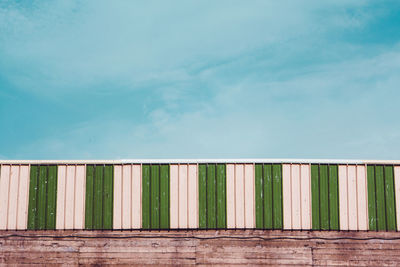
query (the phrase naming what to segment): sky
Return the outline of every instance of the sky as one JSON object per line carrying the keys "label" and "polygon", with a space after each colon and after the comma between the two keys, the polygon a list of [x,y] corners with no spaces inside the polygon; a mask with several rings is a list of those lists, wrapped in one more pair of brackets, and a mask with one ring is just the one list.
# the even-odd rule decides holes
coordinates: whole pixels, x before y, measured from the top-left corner
{"label": "sky", "polygon": [[163,158],[278,158],[363,159],[400,159],[400,1],[296,0],[266,0],[172,1],[45,0],[21,1],[1,0],[0,5],[0,159],[130,159]]}

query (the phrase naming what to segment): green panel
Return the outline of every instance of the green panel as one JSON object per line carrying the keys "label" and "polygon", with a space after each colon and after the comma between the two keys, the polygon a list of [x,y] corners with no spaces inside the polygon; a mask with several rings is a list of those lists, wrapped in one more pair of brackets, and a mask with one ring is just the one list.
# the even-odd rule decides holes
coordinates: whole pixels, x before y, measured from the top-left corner
{"label": "green panel", "polygon": [[57,190],[57,166],[50,166],[48,167],[47,188],[47,200],[46,221],[46,229],[55,229],[56,225],[56,212]]}
{"label": "green panel", "polygon": [[199,182],[199,228],[202,229],[206,229],[207,227],[207,166],[204,164],[200,164],[198,168],[199,176],[198,178]]}
{"label": "green panel", "polygon": [[[273,193],[273,183],[272,166],[273,165],[269,164],[268,165],[264,165],[263,170],[264,171],[263,178],[263,197],[264,197],[263,201],[264,207],[263,211],[264,215],[264,223],[263,228],[266,229],[273,229],[274,227],[274,218],[273,214],[274,208],[273,202],[274,204]],[[279,169],[280,168],[276,167],[275,171],[279,173]],[[276,229],[277,228],[280,228],[278,221],[275,225],[277,225]],[[279,207],[277,207],[277,210],[279,210]],[[279,177],[276,178],[279,179]]]}
{"label": "green panel", "polygon": [[38,185],[39,167],[35,165],[32,165],[30,169],[30,177],[29,196],[28,217],[28,222],[27,229],[32,230],[36,229],[37,213],[37,207],[38,189]]}
{"label": "green panel", "polygon": [[377,213],[377,226],[378,230],[386,230],[386,214],[385,209],[386,211],[385,204],[385,189],[384,182],[385,184],[384,177],[384,167],[382,166],[375,166],[376,193]]}
{"label": "green panel", "polygon": [[216,167],[214,164],[210,164],[207,168],[207,228],[216,228],[216,175]]}
{"label": "green panel", "polygon": [[330,230],[339,230],[339,208],[338,187],[338,166],[336,165],[333,165],[329,166],[329,204],[330,212],[329,210],[330,216]]}
{"label": "green panel", "polygon": [[320,200],[319,191],[320,193],[319,186],[319,166],[317,165],[311,165],[311,185],[312,215],[312,229],[317,230],[321,229],[320,228]]}
{"label": "green panel", "polygon": [[256,164],[255,167],[255,202],[256,222],[256,228],[259,229],[263,229],[264,227],[264,215],[263,210],[264,212],[263,197],[263,165],[261,164]]}
{"label": "green panel", "polygon": [[[163,229],[168,229],[169,227],[170,216],[169,213],[169,186],[170,182],[169,175],[170,171],[169,170],[169,165],[161,165],[160,170],[161,175],[160,178],[160,228]],[[192,212],[196,212],[194,211],[189,211]]]}
{"label": "green panel", "polygon": [[217,191],[217,218],[216,216],[217,222],[217,228],[226,228],[226,165],[224,164],[218,164],[217,167],[217,179],[216,183],[217,183],[216,187]]}
{"label": "green panel", "polygon": [[274,229],[281,229],[283,225],[283,221],[282,198],[282,168],[281,164],[274,164],[273,167],[273,211]]}
{"label": "green panel", "polygon": [[102,229],[112,229],[113,227],[113,165],[107,165],[104,167],[103,192],[103,220]]}
{"label": "green panel", "polygon": [[151,180],[150,184],[151,196],[151,229],[159,229],[160,227],[160,174],[160,169],[159,165],[152,165],[151,168]]}
{"label": "green panel", "polygon": [[320,178],[319,176],[320,188],[320,222],[321,230],[329,230],[329,192],[328,171],[328,165],[321,165],[319,166],[319,170]]}
{"label": "green panel", "polygon": [[47,176],[48,166],[39,166],[39,179],[38,194],[37,215],[37,222],[36,229],[41,230],[45,229],[46,227],[46,204],[47,182]]}
{"label": "green panel", "polygon": [[93,221],[93,229],[102,229],[103,223],[103,193],[104,167],[102,166],[95,166],[94,181],[94,201],[93,206],[94,210]]}
{"label": "green panel", "polygon": [[377,218],[376,211],[376,197],[375,174],[375,170],[374,166],[367,166],[367,179],[368,199],[368,206],[369,226],[369,230],[377,230],[377,225],[376,216]]}
{"label": "green panel", "polygon": [[396,226],[396,212],[395,205],[394,184],[394,173],[393,166],[385,166],[384,168],[385,180],[385,190],[386,208],[387,230],[391,231],[395,231],[397,227]]}
{"label": "green panel", "polygon": [[143,165],[142,168],[142,225],[143,229],[150,229],[150,177],[150,165]]}
{"label": "green panel", "polygon": [[85,208],[85,229],[93,229],[93,216],[94,188],[94,166],[92,165],[87,165],[86,170],[86,187]]}

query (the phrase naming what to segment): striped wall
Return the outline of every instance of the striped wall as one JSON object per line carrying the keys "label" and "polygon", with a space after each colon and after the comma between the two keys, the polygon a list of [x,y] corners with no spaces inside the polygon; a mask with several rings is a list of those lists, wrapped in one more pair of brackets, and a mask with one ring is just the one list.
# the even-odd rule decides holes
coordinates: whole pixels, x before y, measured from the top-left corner
{"label": "striped wall", "polygon": [[0,164],[0,230],[91,229],[251,229],[375,231],[400,231],[400,165],[388,164],[335,164],[323,162],[297,163],[262,163],[258,162],[234,163],[152,163],[86,164],[81,162],[74,164]]}

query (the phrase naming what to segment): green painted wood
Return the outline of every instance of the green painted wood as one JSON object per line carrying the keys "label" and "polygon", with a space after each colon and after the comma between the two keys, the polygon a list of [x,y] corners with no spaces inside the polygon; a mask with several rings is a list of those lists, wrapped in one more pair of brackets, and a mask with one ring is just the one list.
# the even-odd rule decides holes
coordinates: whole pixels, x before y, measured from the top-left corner
{"label": "green painted wood", "polygon": [[319,172],[320,178],[319,176],[320,188],[320,224],[321,230],[329,230],[329,198],[329,187],[328,174],[329,176],[328,169],[328,165],[320,165],[319,168]]}
{"label": "green painted wood", "polygon": [[377,214],[377,229],[380,230],[386,230],[386,219],[385,194],[385,190],[384,171],[384,167],[382,166],[375,166],[375,174],[376,192]]}
{"label": "green painted wood", "polygon": [[103,189],[103,220],[102,229],[112,229],[113,227],[113,175],[114,171],[113,169],[113,165],[105,165],[104,168]]}
{"label": "green painted wood", "polygon": [[37,215],[37,222],[36,229],[41,230],[47,229],[46,228],[46,204],[47,182],[47,176],[48,166],[39,166],[39,177],[38,182],[39,180],[38,193]]}
{"label": "green painted wood", "polygon": [[264,211],[263,198],[264,200],[263,193],[263,165],[261,164],[256,164],[255,167],[255,203],[256,223],[256,228],[259,229],[263,229],[264,227]]}
{"label": "green painted wood", "polygon": [[199,189],[199,228],[202,229],[206,229],[207,227],[207,166],[204,164],[200,164],[198,167],[198,177],[199,185],[198,183]]}
{"label": "green painted wood", "polygon": [[274,229],[281,229],[283,226],[283,212],[282,205],[283,207],[282,200],[283,202],[282,195],[282,165],[280,164],[274,164],[272,168],[273,168],[273,211]]}
{"label": "green painted wood", "polygon": [[214,164],[209,164],[207,167],[207,228],[211,228],[214,229],[217,227],[216,222],[216,192],[217,194],[216,187],[216,165]]}
{"label": "green painted wood", "polygon": [[150,204],[151,206],[150,199],[150,165],[143,165],[142,168],[142,228],[145,229],[150,229]]}
{"label": "green painted wood", "polygon": [[39,167],[35,165],[32,165],[30,169],[30,178],[29,195],[28,216],[28,222],[27,227],[30,231],[36,229],[37,213],[37,207],[38,189],[38,185]]}
{"label": "green painted wood", "polygon": [[54,166],[48,166],[47,171],[47,187],[46,194],[47,192],[46,209],[46,229],[55,229],[56,227],[56,213],[57,191],[57,166],[52,165]]}
{"label": "green painted wood", "polygon": [[216,168],[217,168],[216,186],[217,194],[217,201],[216,205],[217,213],[217,218],[216,227],[220,229],[226,228],[226,165],[224,164],[218,164]]}
{"label": "green painted wood", "polygon": [[311,192],[312,212],[312,229],[315,230],[320,230],[320,198],[319,192],[320,193],[319,187],[320,189],[319,182],[319,167],[320,166],[312,164],[314,165],[311,165]]}
{"label": "green painted wood", "polygon": [[93,229],[99,230],[102,229],[103,223],[103,193],[104,187],[103,189],[104,183],[103,185],[104,179],[104,166],[102,165],[97,165],[93,168],[95,169],[94,178],[94,199],[93,208],[94,212],[93,217]]}
{"label": "green painted wood", "polygon": [[392,231],[396,231],[396,210],[395,206],[394,179],[394,170],[393,166],[385,166],[384,168],[385,180],[385,188],[386,210],[386,216],[387,228],[386,230]]}
{"label": "green painted wood", "polygon": [[338,166],[336,165],[330,165],[329,168],[329,202],[330,226],[330,230],[339,230],[339,207],[338,186]]}
{"label": "green painted wood", "polygon": [[93,207],[94,197],[94,166],[92,165],[87,165],[86,168],[86,186],[85,207],[85,229],[93,229],[94,224],[93,223],[93,215],[94,211]]}
{"label": "green painted wood", "polygon": [[150,192],[151,196],[151,229],[159,229],[160,227],[160,166],[158,165],[151,165],[151,188]]}
{"label": "green painted wood", "polygon": [[376,192],[375,187],[376,189],[375,180],[375,167],[368,164],[367,169],[367,180],[368,200],[368,206],[369,226],[369,230],[377,230],[377,222],[376,217],[377,219],[376,206]]}
{"label": "green painted wood", "polygon": [[[274,228],[274,217],[273,215],[274,211],[274,207],[273,202],[274,204],[273,193],[273,178],[272,169],[273,169],[271,164],[268,164],[263,166],[263,172],[264,170],[263,177],[263,203],[264,223],[263,228],[266,229],[272,229]],[[275,171],[279,173],[279,168],[275,166]],[[278,221],[275,225],[277,225],[277,229],[281,228],[280,227]],[[275,209],[279,210],[279,206]],[[279,175],[278,177],[275,179],[279,179]]]}
{"label": "green painted wood", "polygon": [[160,170],[160,228],[163,229],[169,229],[170,225],[169,226],[170,218],[170,207],[169,188],[170,182],[169,173],[170,175],[169,165],[161,165]]}

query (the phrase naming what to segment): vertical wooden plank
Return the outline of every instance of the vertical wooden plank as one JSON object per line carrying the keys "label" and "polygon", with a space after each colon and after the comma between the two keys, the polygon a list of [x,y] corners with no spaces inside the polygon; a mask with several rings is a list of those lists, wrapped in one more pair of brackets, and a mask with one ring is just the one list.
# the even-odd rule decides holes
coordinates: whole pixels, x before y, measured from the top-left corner
{"label": "vertical wooden plank", "polygon": [[170,166],[170,177],[171,181],[170,188],[170,217],[171,215],[170,223],[171,229],[175,229],[179,228],[179,165],[175,164],[171,165]]}
{"label": "vertical wooden plank", "polygon": [[356,167],[353,165],[349,165],[348,168],[348,178],[347,176],[348,182],[348,206],[349,212],[348,216],[349,220],[349,230],[358,230],[358,224],[357,197],[357,193],[356,172]]}
{"label": "vertical wooden plank", "polygon": [[264,212],[263,206],[264,208],[263,201],[263,165],[261,164],[256,164],[255,167],[255,203],[256,223],[256,228],[259,229],[263,229],[264,227]]}
{"label": "vertical wooden plank", "polygon": [[187,213],[188,205],[187,207],[188,195],[188,182],[187,184],[188,176],[188,168],[186,164],[182,164],[180,165],[179,166],[179,188],[178,192],[179,196],[179,228],[188,228],[188,220]]}
{"label": "vertical wooden plank", "polygon": [[264,170],[264,175],[263,180],[264,186],[263,190],[264,194],[264,211],[263,209],[264,217],[264,229],[273,229],[274,227],[274,217],[273,215],[275,206],[273,204],[273,177],[272,166],[271,164],[267,164],[263,166]]}
{"label": "vertical wooden plank", "polygon": [[207,166],[204,164],[200,164],[198,168],[199,168],[199,197],[199,228],[202,229],[206,229],[207,227]]}
{"label": "vertical wooden plank", "polygon": [[142,213],[142,188],[141,184],[142,180],[142,175],[141,177],[142,170],[141,165],[133,165],[132,168],[133,177],[132,178],[132,228],[135,229],[139,229],[143,226],[141,225],[142,219],[141,217]]}
{"label": "vertical wooden plank", "polygon": [[197,180],[197,165],[193,164],[190,164],[189,167],[188,188],[189,189],[188,194],[188,227],[192,229],[194,229],[198,228],[198,216],[197,203],[198,199]]}
{"label": "vertical wooden plank", "polygon": [[386,225],[386,218],[385,187],[384,166],[375,166],[375,172],[376,194],[376,203],[377,211],[377,229],[381,231],[383,231],[387,230]]}
{"label": "vertical wooden plank", "polygon": [[170,213],[169,194],[170,191],[169,186],[170,182],[169,177],[169,165],[160,165],[160,228],[163,229],[169,229],[170,227]]}
{"label": "vertical wooden plank", "polygon": [[376,198],[375,171],[375,167],[370,165],[368,166],[367,167],[367,179],[368,199],[368,210],[369,226],[369,230],[377,230],[377,222],[376,217],[377,219],[376,206]]}
{"label": "vertical wooden plank", "polygon": [[37,228],[38,230],[42,230],[46,229],[46,201],[47,193],[46,195],[47,187],[47,176],[48,166],[39,166],[39,181],[38,194],[37,215]]}
{"label": "vertical wooden plank", "polygon": [[339,230],[339,206],[338,185],[338,166],[336,165],[330,165],[329,168],[329,203],[330,225],[330,230]]}
{"label": "vertical wooden plank", "polygon": [[22,165],[20,171],[20,178],[19,193],[19,197],[17,221],[17,229],[20,230],[26,230],[27,228],[27,216],[28,212],[29,186],[29,181],[30,167],[27,165]]}
{"label": "vertical wooden plank", "polygon": [[291,181],[291,165],[289,164],[283,164],[282,167],[282,180],[283,202],[283,228],[286,229],[292,229],[292,202]]}
{"label": "vertical wooden plank", "polygon": [[52,166],[48,166],[47,173],[47,186],[46,193],[47,191],[46,210],[46,229],[55,229],[56,225],[56,211],[57,189],[57,169],[58,169],[56,165],[50,165]]}
{"label": "vertical wooden plank", "polygon": [[245,185],[244,180],[244,165],[242,164],[236,164],[235,169],[235,173],[236,177],[235,178],[236,182],[235,186],[236,190],[236,228],[242,229],[245,228],[245,208],[244,189]]}
{"label": "vertical wooden plank", "polygon": [[357,191],[358,213],[358,229],[361,230],[368,230],[368,224],[367,203],[367,197],[366,199],[367,194],[366,190],[367,186],[366,181],[366,173],[365,166],[361,165],[357,165]]}
{"label": "vertical wooden plank", "polygon": [[319,168],[319,172],[320,178],[319,176],[320,190],[320,224],[321,230],[329,230],[329,187],[328,174],[329,176],[328,169],[328,165],[320,165]]}
{"label": "vertical wooden plank", "polygon": [[65,165],[59,165],[58,168],[58,173],[57,194],[57,208],[56,225],[56,229],[65,229],[65,210],[66,184],[66,180],[67,166]]}
{"label": "vertical wooden plank", "polygon": [[[226,169],[225,164],[219,164],[215,167],[217,168],[216,185],[217,196],[216,200],[217,218],[216,224],[217,228],[222,229],[226,228]],[[252,176],[253,185],[252,190],[253,194],[251,199],[248,200],[252,202],[251,210],[252,209],[253,211],[253,216],[252,221],[249,221],[250,224],[253,225],[254,217],[254,181]],[[251,227],[254,228],[254,226]]]}
{"label": "vertical wooden plank", "polygon": [[292,196],[291,201],[292,201],[291,205],[292,209],[292,229],[296,229],[300,230],[301,228],[301,194],[300,189],[301,191],[300,172],[300,165],[298,164],[294,164],[290,167],[292,167],[291,174],[291,188]]}
{"label": "vertical wooden plank", "polygon": [[93,229],[99,230],[98,229],[103,229],[103,199],[104,167],[103,165],[96,165],[94,168],[94,191],[93,212]]}
{"label": "vertical wooden plank", "polygon": [[312,229],[315,230],[319,230],[321,229],[320,218],[320,195],[319,174],[319,165],[313,165],[315,164],[311,165],[311,181],[312,211]]}
{"label": "vertical wooden plank", "polygon": [[11,169],[11,165],[2,165],[1,167],[0,184],[0,230],[5,230],[7,229],[8,209],[9,193],[10,177]]}
{"label": "vertical wooden plank", "polygon": [[73,229],[74,227],[74,213],[75,203],[74,205],[75,197],[75,178],[76,166],[74,165],[68,165],[67,168],[66,183],[65,196],[66,194],[65,203],[65,229]]}
{"label": "vertical wooden plank", "polygon": [[160,174],[160,166],[158,165],[151,165],[151,192],[150,190],[151,196],[151,229],[159,229],[160,227]]}
{"label": "vertical wooden plank", "polygon": [[396,229],[396,213],[395,206],[394,185],[394,179],[393,166],[385,166],[384,168],[385,180],[385,192],[386,208],[386,212],[387,230],[390,231],[395,231]]}
{"label": "vertical wooden plank", "polygon": [[399,231],[400,229],[400,166],[395,166],[394,169],[395,188],[396,206],[396,213],[397,231]]}
{"label": "vertical wooden plank", "polygon": [[92,165],[87,165],[86,168],[86,195],[85,200],[86,198],[85,207],[85,229],[94,229],[94,220],[93,216],[94,212],[94,173],[95,167]]}
{"label": "vertical wooden plank", "polygon": [[283,225],[283,221],[282,214],[283,216],[282,203],[282,165],[280,164],[274,164],[272,168],[273,168],[273,213],[274,225],[274,229],[282,229]]}
{"label": "vertical wooden plank", "polygon": [[9,189],[8,212],[7,217],[7,229],[10,230],[15,230],[16,228],[17,223],[18,195],[19,179],[20,173],[20,166],[18,165],[12,165],[11,168],[10,180]]}
{"label": "vertical wooden plank", "polygon": [[150,183],[150,165],[142,165],[142,225],[143,229],[150,229],[151,225],[150,226],[151,217],[150,219],[151,214],[150,203],[151,205],[150,188],[151,188]]}
{"label": "vertical wooden plank", "polygon": [[115,165],[114,168],[114,206],[113,211],[114,209],[113,220],[113,228],[116,229],[122,229],[122,189],[122,173],[123,165]]}
{"label": "vertical wooden plank", "polygon": [[348,202],[347,177],[347,166],[345,165],[339,165],[338,169],[339,177],[339,212],[340,230],[349,230],[348,207]]}
{"label": "vertical wooden plank", "polygon": [[113,215],[113,165],[105,165],[104,170],[104,179],[103,184],[104,182],[103,199],[103,229],[112,229]]}
{"label": "vertical wooden plank", "polygon": [[[29,191],[29,195],[28,216],[28,229],[32,230],[36,228],[37,215],[37,209],[38,187],[38,173],[39,169],[38,166],[34,165],[30,167],[30,176]],[[5,175],[4,170],[2,170],[2,176]],[[0,199],[3,194],[0,190]],[[1,178],[1,183],[5,182]],[[0,187],[4,187],[2,183]],[[4,165],[1,167],[4,168]],[[2,215],[0,219],[1,220]]]}
{"label": "vertical wooden plank", "polygon": [[86,169],[85,165],[78,165],[76,166],[75,189],[75,202],[74,219],[75,217],[74,224],[74,229],[84,229],[84,224],[85,204],[85,193],[86,185],[85,180],[86,172],[85,174]]}
{"label": "vertical wooden plank", "polygon": [[311,182],[310,165],[308,164],[302,164],[301,167],[301,211],[302,209],[301,218],[301,228],[305,230],[311,229]]}
{"label": "vertical wooden plank", "polygon": [[227,187],[226,191],[227,197],[227,228],[230,229],[236,228],[236,224],[235,219],[236,221],[235,206],[235,165],[233,164],[227,164],[226,167],[226,179]]}
{"label": "vertical wooden plank", "polygon": [[131,212],[132,209],[131,204],[131,191],[132,187],[131,184],[132,176],[131,178],[132,170],[132,166],[130,165],[123,165],[122,168],[122,229],[130,229],[131,227],[131,217],[132,219]]}
{"label": "vertical wooden plank", "polygon": [[207,167],[207,224],[208,228],[210,228],[214,229],[217,227],[216,220],[217,215],[216,212],[216,165],[214,164],[209,164]]}
{"label": "vertical wooden plank", "polygon": [[254,192],[254,165],[252,164],[245,164],[245,228],[251,228],[249,229],[255,228],[255,220],[254,207],[255,209],[254,200],[255,199]]}

